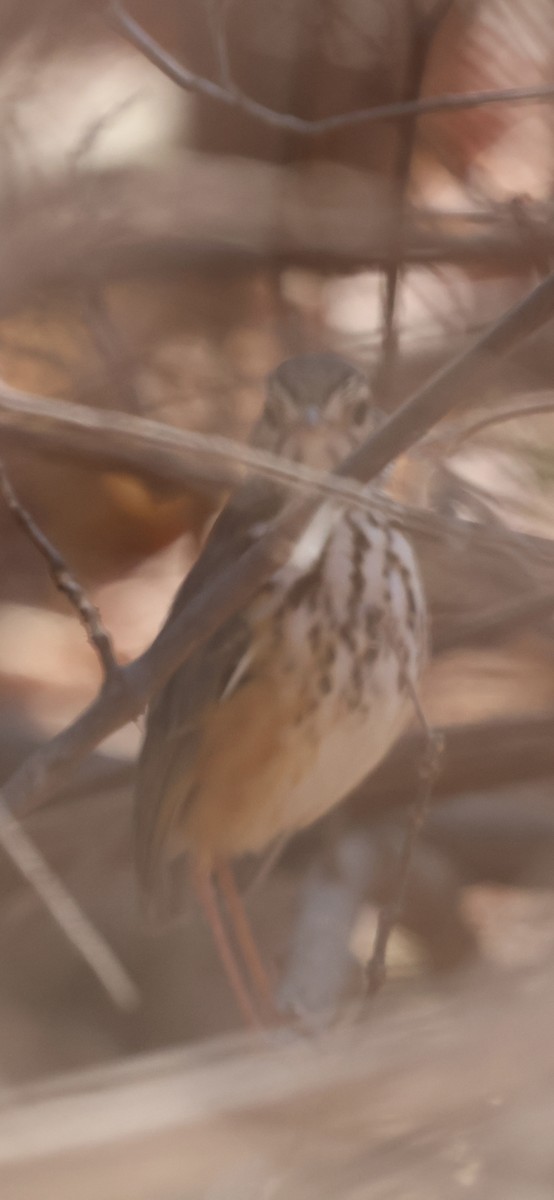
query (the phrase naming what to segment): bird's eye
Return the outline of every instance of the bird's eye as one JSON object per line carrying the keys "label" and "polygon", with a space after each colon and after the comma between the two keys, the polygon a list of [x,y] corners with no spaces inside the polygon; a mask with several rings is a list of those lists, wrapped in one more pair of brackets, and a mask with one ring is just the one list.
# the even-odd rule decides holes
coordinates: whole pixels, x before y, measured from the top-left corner
{"label": "bird's eye", "polygon": [[358,425],[362,424],[366,417],[367,416],[369,404],[367,399],[362,399],[357,401],[352,410],[351,416],[354,424]]}

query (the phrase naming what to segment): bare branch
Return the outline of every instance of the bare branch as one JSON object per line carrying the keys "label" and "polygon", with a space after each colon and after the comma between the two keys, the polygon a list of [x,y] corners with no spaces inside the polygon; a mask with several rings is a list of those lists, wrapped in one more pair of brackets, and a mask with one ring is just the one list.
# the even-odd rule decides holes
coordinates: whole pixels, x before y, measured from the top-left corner
{"label": "bare branch", "polygon": [[[128,975],[110,948],[85,915],[8,809],[0,791],[0,843],[11,860],[21,872],[76,950],[86,961],[115,1004],[125,1009],[135,1008],[139,1000],[138,992]],[[19,501],[3,465],[0,460],[0,490],[12,515],[44,559],[55,585],[67,598],[76,611],[99,658],[106,685],[118,676],[119,668],[114,656],[109,636],[103,626],[97,611],[68,568],[63,558]]]}
{"label": "bare branch", "polygon": [[[177,488],[195,488],[213,495],[238,484],[247,474],[273,479],[287,486],[294,492],[333,497],[363,510],[367,509],[368,497],[363,484],[296,464],[217,435],[197,433],[168,426],[154,420],[112,410],[99,409],[21,392],[0,381],[0,427],[4,440],[24,448],[30,447],[79,462],[102,469],[130,470],[155,484],[173,485]],[[399,504],[377,490],[372,493],[371,506],[387,514],[394,524],[421,539],[445,537],[451,542],[462,538],[467,543],[469,527],[467,522]],[[497,522],[494,532],[494,545],[513,546],[517,552],[524,546],[527,559],[550,557],[550,541],[518,533]],[[491,531],[484,525],[471,524],[471,538],[473,545],[491,546]],[[442,438],[436,438],[434,443],[442,445]]]}
{"label": "bare branch", "polygon": [[99,659],[105,680],[108,684],[118,673],[119,669],[109,635],[102,623],[99,612],[91,602],[83,588],[69,569],[63,557],[38,526],[27,510],[20,503],[7,474],[4,465],[0,460],[0,491],[12,515],[44,559],[55,586],[61,593],[65,595],[76,612]]}
{"label": "bare branch", "polygon": [[0,793],[0,843],[9,857],[39,897],[78,954],[87,962],[100,983],[117,1006],[126,1010],[134,1009],[139,1002],[139,994],[133,982],[111,949],[79,907],[74,899],[51,869],[40,852],[8,809],[4,796]]}
{"label": "bare branch", "polygon": [[453,408],[466,401],[477,380],[490,373],[499,357],[509,352],[521,340],[534,332],[554,316],[554,274],[551,274],[522,301],[514,306],[466,351],[449,363],[404,404],[364,445],[347,459],[338,472],[354,478],[368,480],[383,469],[393,458],[411,446]]}
{"label": "bare branch", "polygon": [[[218,435],[193,432],[127,413],[95,408],[18,391],[0,380],[0,427],[4,439],[20,446],[43,450],[47,445],[50,452],[105,469],[131,470],[155,482],[169,482],[179,487],[196,487],[211,493],[235,486],[248,474],[274,480],[285,485],[295,492],[331,497],[363,510],[367,510],[368,498],[364,485],[351,479],[312,469]],[[373,493],[371,504],[407,529],[429,531],[429,519],[435,529],[451,534],[456,530],[452,520],[397,504],[385,494]],[[508,529],[503,529],[500,536],[511,542],[518,536]]]}
{"label": "bare branch", "polygon": [[533,622],[552,617],[554,613],[554,591],[550,590],[543,593],[529,595],[497,605],[475,617],[458,621],[454,630],[449,626],[443,629],[435,627],[433,638],[434,653],[439,654],[463,645],[474,644],[484,641],[494,641],[503,638]]}
{"label": "bare branch", "polygon": [[[554,771],[554,715],[550,712],[543,714],[520,715],[443,727],[437,731],[444,736],[444,755],[436,793],[444,798],[467,791],[497,788],[520,781],[551,777]],[[416,731],[406,734],[389,757],[356,790],[349,801],[352,815],[366,822],[369,817],[373,820],[409,803],[425,740],[424,735]]]}
{"label": "bare branch", "polygon": [[[413,114],[400,126],[395,164],[392,171],[392,179],[395,185],[395,196],[398,207],[398,217],[390,242],[390,260],[385,271],[385,292],[383,300],[383,322],[381,355],[375,383],[376,390],[380,398],[387,397],[397,352],[397,335],[395,317],[402,264],[404,264],[408,189],[417,131],[417,115]],[[413,27],[410,36],[410,52],[404,87],[404,101],[415,101],[419,98],[427,63],[437,30],[452,4],[452,0],[439,0],[429,14],[419,15],[412,5],[411,11]]]}
{"label": "bare branch", "polygon": [[227,106],[237,108],[265,124],[305,136],[316,136],[360,124],[403,119],[444,111],[456,111],[500,103],[543,102],[554,98],[554,84],[530,87],[492,90],[462,94],[446,94],[442,96],[376,106],[317,120],[306,120],[290,114],[281,113],[252,99],[238,89],[231,90],[189,70],[156,42],[117,0],[111,0],[107,6],[108,13],[119,32],[179,87],[202,94]]}
{"label": "bare branch", "polygon": [[96,147],[99,138],[117,122],[121,115],[133,107],[140,99],[140,90],[125,96],[100,115],[87,126],[70,154],[70,165],[73,170],[80,168]]}
{"label": "bare branch", "polygon": [[125,343],[124,335],[111,316],[103,288],[90,278],[91,273],[90,266],[87,272],[89,278],[82,289],[84,316],[92,341],[99,356],[104,365],[109,388],[116,393],[125,410],[133,412],[140,412],[141,405],[135,381],[137,363],[136,356],[131,354]]}
{"label": "bare branch", "polygon": [[[398,220],[394,199],[371,178],[321,165],[307,171],[260,162],[189,155],[169,167],[112,169],[42,185],[27,195],[10,214],[0,248],[0,318],[17,311],[36,296],[36,288],[66,284],[82,288],[83,261],[93,262],[96,282],[140,272],[147,276],[211,266],[220,274],[244,264],[268,263],[268,255],[276,266],[303,265],[322,272],[384,267],[396,258],[393,234]],[[453,216],[416,207],[408,212],[404,229],[405,263],[472,262],[502,270],[529,268],[535,254],[514,224],[510,206],[502,205],[483,213]],[[554,253],[553,205],[549,202],[532,205],[536,240],[545,256]]]}
{"label": "bare branch", "polygon": [[495,425],[515,419],[538,415],[546,414],[554,412],[554,398],[547,401],[539,401],[525,405],[520,405],[505,409],[496,410],[480,420],[463,429],[447,447],[447,453],[451,455],[455,454],[463,443],[474,437],[485,429]]}
{"label": "bare branch", "polygon": [[296,490],[310,494],[331,495],[367,509],[367,495],[359,483],[345,479],[339,479],[301,464],[291,464],[282,458],[216,434],[205,434],[186,430],[124,412],[96,408],[21,392],[0,380],[0,427],[4,436],[24,445],[48,446],[53,451],[69,453],[101,467],[131,468],[153,478],[173,481],[182,486],[196,486],[210,490],[237,486],[246,472],[275,480]]}
{"label": "bare branch", "polygon": [[221,86],[230,93],[235,89],[230,66],[226,30],[225,26],[228,4],[228,0],[208,0],[207,13],[211,35],[218,62]]}
{"label": "bare branch", "polygon": [[439,775],[443,759],[445,742],[444,734],[429,727],[416,689],[406,677],[412,701],[422,733],[423,745],[417,771],[417,793],[411,805],[402,839],[396,877],[391,899],[380,907],[372,954],[366,969],[367,996],[371,997],[379,990],[386,978],[386,959],[389,940],[394,928],[402,917],[413,859],[416,851],[417,841],[431,803],[435,783]]}
{"label": "bare branch", "polygon": [[[333,497],[363,510],[367,509],[368,499],[364,486],[352,480],[313,470],[212,434],[207,435],[174,428],[152,420],[20,392],[0,381],[0,427],[4,440],[23,448],[31,448],[76,461],[101,469],[129,470],[158,485],[200,489],[218,497],[222,489],[237,486],[246,471],[251,475],[273,479],[300,493]],[[488,508],[486,523],[481,525],[396,503],[392,498],[376,489],[372,494],[371,507],[387,515],[395,525],[417,538],[420,546],[446,538],[451,545],[464,544],[489,551],[501,547],[524,557],[527,572],[532,562],[549,562],[553,556],[550,540],[514,531],[497,521],[492,531]],[[435,436],[432,444],[442,445],[443,438]],[[477,508],[476,498],[472,496],[472,505]]]}

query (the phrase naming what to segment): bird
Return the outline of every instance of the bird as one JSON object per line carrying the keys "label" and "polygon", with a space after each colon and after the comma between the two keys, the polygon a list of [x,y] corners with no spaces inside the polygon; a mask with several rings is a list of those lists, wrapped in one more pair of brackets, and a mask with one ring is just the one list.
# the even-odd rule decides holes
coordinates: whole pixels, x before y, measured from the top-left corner
{"label": "bird", "polygon": [[[232,873],[231,861],[250,853],[258,854],[311,824],[339,802],[378,765],[409,719],[410,703],[427,655],[427,624],[424,592],[411,542],[386,516],[376,481],[367,486],[367,508],[349,507],[347,502],[324,496],[295,542],[290,555],[240,612],[231,617],[178,667],[150,704],[139,762],[135,809],[136,862],[141,892],[157,916],[167,916],[178,903],[182,863],[190,863],[194,889],[210,925],[236,1001],[247,1023],[258,1026],[276,1018],[271,981],[260,955]],[[299,355],[282,362],[268,375],[264,408],[251,434],[251,444],[297,463],[331,472],[378,427],[384,417],[374,402],[364,370],[331,352]],[[280,513],[290,497],[285,484],[252,477],[238,487],[218,517],[197,560],[177,594],[167,620],[172,621],[216,574],[248,550]]]}

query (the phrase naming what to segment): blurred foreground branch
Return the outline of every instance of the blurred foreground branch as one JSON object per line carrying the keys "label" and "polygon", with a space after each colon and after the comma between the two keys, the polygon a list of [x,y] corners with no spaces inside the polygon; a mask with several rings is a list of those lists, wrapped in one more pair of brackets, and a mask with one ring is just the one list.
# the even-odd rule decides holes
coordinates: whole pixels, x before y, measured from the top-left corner
{"label": "blurred foreground branch", "polygon": [[[94,262],[93,282],[138,272],[159,274],[200,267],[221,272],[256,265],[304,266],[323,271],[359,270],[368,267],[386,267],[397,260],[398,205],[389,185],[359,173],[325,164],[303,170],[252,161],[187,155],[181,163],[149,169],[130,168],[76,176],[31,191],[5,217],[0,249],[0,318],[35,299],[37,287],[86,283],[86,262]],[[411,208],[403,222],[403,259],[406,264],[451,262],[475,264],[504,271],[532,267],[537,250],[547,256],[554,253],[554,226],[551,203],[528,203],[526,209],[534,231],[533,248],[523,235],[510,204],[493,206],[489,212],[450,214]]]}
{"label": "blurred foreground branch", "polygon": [[375,1000],[371,1022],[344,1028],[320,1038],[268,1045],[255,1038],[236,1038],[102,1068],[71,1079],[12,1093],[0,1114],[0,1183],[3,1195],[36,1200],[73,1200],[76,1175],[82,1200],[108,1196],[115,1200],[147,1200],[154,1177],[159,1195],[261,1197],[270,1183],[272,1200],[326,1200],[409,1196],[415,1200],[451,1200],[467,1192],[477,1200],[505,1200],[529,1195],[544,1200],[551,1194],[553,1159],[551,1130],[554,1101],[554,1049],[550,1033],[554,981],[551,966],[539,973],[488,978],[474,973],[454,989],[410,995],[404,1003]]}

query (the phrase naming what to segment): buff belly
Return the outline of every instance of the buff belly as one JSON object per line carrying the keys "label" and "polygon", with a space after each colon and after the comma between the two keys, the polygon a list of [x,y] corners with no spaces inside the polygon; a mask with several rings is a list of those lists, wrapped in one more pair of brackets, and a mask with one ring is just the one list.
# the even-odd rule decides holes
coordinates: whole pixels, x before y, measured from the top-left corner
{"label": "buff belly", "polygon": [[[233,852],[258,851],[279,835],[306,827],[323,815],[359,784],[380,762],[404,726],[409,709],[409,701],[399,698],[396,688],[387,694],[382,692],[373,714],[348,712],[321,729],[318,742],[300,774],[294,765],[307,757],[292,744],[292,737],[283,747],[279,761],[278,780],[274,789],[269,781],[267,791],[252,796],[247,818],[241,828],[235,829],[238,836]],[[260,805],[260,794],[264,797]]]}
{"label": "buff belly", "polygon": [[410,688],[417,680],[425,655],[425,608],[417,570],[407,541],[374,519],[358,514],[335,525],[315,565],[311,591],[305,562],[297,573],[303,587],[297,587],[294,568],[286,568],[276,576],[263,609],[259,604],[253,616],[257,629],[256,652],[237,665],[229,690],[207,718],[197,763],[197,783],[181,829],[181,844],[203,859],[233,856],[262,849],[280,834],[307,826],[331,808],[375,768],[400,733],[410,711]]}

